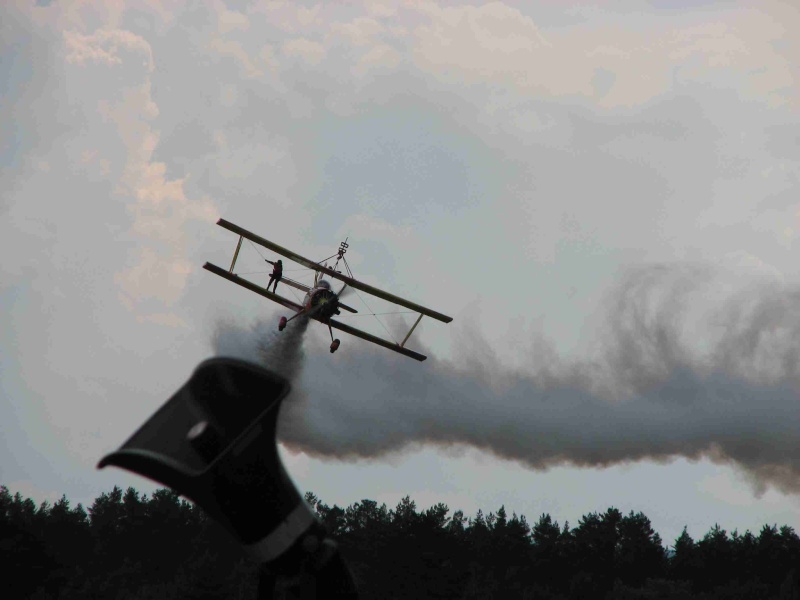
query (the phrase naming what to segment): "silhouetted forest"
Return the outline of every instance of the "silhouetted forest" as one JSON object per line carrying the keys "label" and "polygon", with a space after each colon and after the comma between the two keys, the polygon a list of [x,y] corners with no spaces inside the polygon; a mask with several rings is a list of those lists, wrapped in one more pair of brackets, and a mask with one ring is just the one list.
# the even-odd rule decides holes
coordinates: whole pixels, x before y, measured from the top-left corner
{"label": "silhouetted forest", "polygon": [[[693,540],[685,530],[667,549],[644,513],[623,514],[615,508],[583,516],[575,527],[560,524],[545,513],[531,526],[523,515],[508,514],[505,508],[468,517],[441,504],[422,510],[407,496],[393,509],[366,499],[346,507],[328,506],[309,492],[306,498],[338,542],[365,599],[417,598],[670,600],[677,599],[800,599],[800,539],[791,527],[764,526],[757,534],[728,532],[715,524],[700,540]],[[147,497],[131,487],[125,493],[118,487],[99,496],[87,510],[63,497],[56,504],[34,502],[0,485],[0,554],[5,598],[202,599],[210,598],[255,599],[258,568],[223,530],[190,503],[164,488]]]}

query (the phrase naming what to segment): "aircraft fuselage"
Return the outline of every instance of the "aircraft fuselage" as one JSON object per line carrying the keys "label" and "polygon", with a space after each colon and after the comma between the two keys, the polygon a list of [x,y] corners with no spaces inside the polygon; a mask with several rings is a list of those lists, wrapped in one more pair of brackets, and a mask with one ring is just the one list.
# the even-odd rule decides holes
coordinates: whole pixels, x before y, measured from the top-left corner
{"label": "aircraft fuselage", "polygon": [[326,281],[322,280],[316,287],[311,289],[305,296],[303,304],[306,311],[310,313],[310,316],[326,324],[330,318],[340,313],[338,306],[338,297],[330,288]]}

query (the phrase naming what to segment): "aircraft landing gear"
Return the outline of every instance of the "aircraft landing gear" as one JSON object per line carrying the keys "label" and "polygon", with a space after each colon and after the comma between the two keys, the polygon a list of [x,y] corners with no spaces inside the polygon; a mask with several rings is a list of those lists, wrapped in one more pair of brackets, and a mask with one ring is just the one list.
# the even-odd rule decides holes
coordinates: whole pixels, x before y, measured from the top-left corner
{"label": "aircraft landing gear", "polygon": [[278,327],[279,331],[283,331],[287,324],[287,320],[286,317],[281,317],[279,323]]}
{"label": "aircraft landing gear", "polygon": [[338,349],[340,344],[340,340],[338,339],[334,339],[333,336],[332,329],[330,323],[328,323],[329,332],[331,337],[332,342],[330,346],[330,352],[333,353]]}

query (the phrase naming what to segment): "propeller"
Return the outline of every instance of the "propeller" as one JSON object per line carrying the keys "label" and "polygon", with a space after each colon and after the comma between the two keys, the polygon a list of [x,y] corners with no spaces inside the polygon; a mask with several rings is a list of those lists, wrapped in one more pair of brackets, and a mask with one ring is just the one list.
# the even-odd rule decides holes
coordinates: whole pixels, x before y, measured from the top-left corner
{"label": "propeller", "polygon": [[349,286],[345,283],[339,291],[337,295],[338,307],[352,313],[357,313],[357,310],[341,302],[340,299],[344,294],[346,290],[348,295],[353,288]]}
{"label": "propeller", "polygon": [[[340,289],[338,293],[334,293],[334,298],[337,304],[337,308],[343,309],[352,313],[357,313],[357,310],[339,301],[341,297],[344,293],[349,293],[351,289],[346,282]],[[306,315],[313,319],[326,303],[325,301],[311,308]]]}

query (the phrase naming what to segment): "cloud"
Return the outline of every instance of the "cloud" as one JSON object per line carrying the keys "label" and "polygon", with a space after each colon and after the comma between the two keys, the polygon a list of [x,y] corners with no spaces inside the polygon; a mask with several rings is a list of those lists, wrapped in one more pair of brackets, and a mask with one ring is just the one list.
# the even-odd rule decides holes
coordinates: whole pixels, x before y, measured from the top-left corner
{"label": "cloud", "polygon": [[372,18],[361,17],[345,23],[332,23],[331,30],[334,35],[340,35],[348,39],[349,43],[355,46],[361,46],[370,45],[386,31],[386,27],[377,20]]}
{"label": "cloud", "polygon": [[[94,64],[124,68],[139,55],[147,57],[145,73],[125,71],[123,80],[117,83],[106,98],[97,99],[101,120],[117,134],[125,149],[124,166],[116,183],[115,196],[125,204],[132,219],[130,232],[141,241],[135,252],[134,264],[116,273],[114,280],[122,292],[126,306],[136,311],[137,302],[147,299],[159,299],[168,307],[180,298],[186,285],[187,278],[194,268],[189,260],[185,230],[191,221],[196,220],[212,223],[219,212],[209,199],[189,200],[183,191],[184,179],[169,179],[166,174],[166,163],[152,160],[159,141],[159,134],[150,124],[160,113],[153,99],[151,77],[153,69],[152,48],[144,39],[129,31],[98,31],[91,35],[67,34],[67,63],[89,68]],[[120,47],[133,52],[133,56],[122,56]],[[174,316],[167,320],[173,324],[181,320]]]}
{"label": "cloud", "polygon": [[302,37],[293,39],[286,41],[283,45],[283,54],[288,57],[293,58],[301,58],[307,65],[317,66],[322,62],[326,55],[326,51],[323,45],[317,42]]}
{"label": "cloud", "polygon": [[123,64],[123,59],[120,55],[121,52],[128,52],[143,55],[143,64],[148,71],[152,71],[154,67],[151,47],[142,37],[128,31],[118,30],[109,31],[105,30],[99,30],[87,36],[75,31],[64,31],[64,36],[67,54],[65,59],[69,63],[84,65],[88,63],[101,64],[111,66]]}
{"label": "cloud", "polygon": [[[59,227],[58,243],[63,247],[53,252],[56,263],[71,260],[74,269],[85,262],[76,256],[91,257],[99,246],[109,249],[104,266],[80,273],[81,280],[92,279],[91,287],[118,285],[124,305],[135,311],[140,303],[147,303],[139,317],[163,313],[181,297],[195,261],[189,259],[193,243],[189,234],[195,223],[212,223],[219,213],[208,195],[187,196],[184,186],[188,176],[171,176],[166,162],[154,159],[161,137],[156,123],[161,113],[152,92],[157,60],[150,40],[123,26],[125,10],[118,2],[106,12],[101,5],[29,7],[29,16],[54,53],[56,62],[52,76],[36,82],[45,91],[38,95],[35,125],[45,141],[32,148],[26,159],[27,168],[15,176],[17,188],[11,198],[10,216],[18,231],[11,236],[26,244],[47,235],[41,226]],[[173,325],[182,321],[177,315],[160,319]],[[93,216],[94,224],[88,231],[83,218]],[[47,203],[55,197],[65,200],[59,203]],[[121,214],[127,213],[127,231]],[[61,191],[69,189],[66,199]]]}
{"label": "cloud", "polygon": [[[477,84],[489,81],[529,97],[552,98],[571,96],[605,109],[642,105],[671,89],[676,84],[694,83],[734,89],[756,101],[763,101],[772,106],[797,101],[797,91],[793,85],[792,65],[775,40],[785,38],[786,26],[780,19],[797,22],[800,14],[773,6],[758,10],[731,9],[720,13],[689,12],[675,17],[644,13],[615,15],[614,19],[594,18],[590,25],[583,23],[559,29],[539,26],[534,18],[502,3],[496,2],[479,6],[442,6],[426,3],[414,5],[426,20],[413,29],[415,62],[420,69],[459,84]],[[599,73],[607,74],[607,84],[598,88],[595,84]],[[629,28],[619,23],[631,22]]]}
{"label": "cloud", "polygon": [[221,56],[226,57],[231,57],[237,62],[242,73],[247,78],[257,78],[262,76],[263,72],[256,66],[240,43],[230,40],[224,40],[220,38],[214,38],[210,44],[210,48]]}
{"label": "cloud", "polygon": [[220,33],[226,34],[232,31],[239,30],[246,31],[250,26],[250,21],[248,17],[240,12],[223,9],[218,15],[218,25]]}

